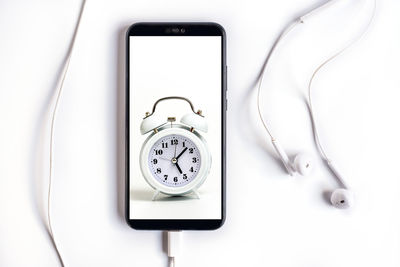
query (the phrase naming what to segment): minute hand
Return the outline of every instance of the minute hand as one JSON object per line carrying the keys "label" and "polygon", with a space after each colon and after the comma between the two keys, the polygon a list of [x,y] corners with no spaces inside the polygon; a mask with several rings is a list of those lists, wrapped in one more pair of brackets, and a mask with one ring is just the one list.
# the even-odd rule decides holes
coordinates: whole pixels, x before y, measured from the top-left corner
{"label": "minute hand", "polygon": [[178,159],[188,148],[187,147],[175,158]]}

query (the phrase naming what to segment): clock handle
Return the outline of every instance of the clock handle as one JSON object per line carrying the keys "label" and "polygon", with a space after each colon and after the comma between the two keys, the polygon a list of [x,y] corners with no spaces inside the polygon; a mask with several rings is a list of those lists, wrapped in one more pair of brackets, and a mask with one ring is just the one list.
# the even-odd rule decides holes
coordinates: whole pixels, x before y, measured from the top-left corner
{"label": "clock handle", "polygon": [[156,107],[158,104],[159,103],[163,101],[172,99],[183,100],[187,102],[190,105],[191,109],[193,112],[194,113],[202,116],[200,110],[197,112],[196,112],[192,103],[190,100],[184,97],[176,96],[171,96],[167,97],[161,98],[156,101],[153,106],[152,113],[147,116],[149,116],[155,113]]}

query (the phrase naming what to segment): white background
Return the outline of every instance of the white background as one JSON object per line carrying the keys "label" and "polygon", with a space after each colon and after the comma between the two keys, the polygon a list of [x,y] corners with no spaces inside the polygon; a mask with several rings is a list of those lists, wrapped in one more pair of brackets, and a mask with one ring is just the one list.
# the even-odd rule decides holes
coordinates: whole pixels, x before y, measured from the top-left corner
{"label": "white background", "polygon": [[[131,209],[130,217],[138,219],[221,219],[221,73],[221,37],[176,37],[154,37],[138,36],[130,38],[130,83],[130,136],[131,158],[130,171]],[[213,164],[205,181],[198,190],[201,199],[194,198],[190,195],[179,198],[166,198],[165,195],[160,194],[157,201],[151,201],[155,191],[145,180],[140,169],[140,152],[143,144],[150,134],[141,135],[140,126],[146,111],[150,112],[156,100],[167,96],[179,96],[186,97],[193,103],[195,110],[202,110],[208,125],[209,132],[197,131],[205,139],[212,157]],[[166,122],[168,117],[176,117],[176,124],[180,122],[182,116],[192,112],[188,104],[181,100],[168,100],[158,103],[155,115]]]}
{"label": "white background", "polygon": [[[131,230],[125,223],[123,217],[123,149],[124,33],[127,26],[138,21],[217,21],[226,28],[228,39],[228,134],[227,221],[222,229],[211,232],[185,232],[181,266],[245,266],[326,267],[379,266],[392,267],[400,265],[400,175],[398,170],[400,77],[398,70],[400,55],[399,19],[400,1],[379,0],[375,22],[366,37],[352,49],[323,70],[316,80],[314,96],[322,142],[357,194],[356,205],[351,211],[334,210],[323,198],[323,191],[335,189],[337,185],[319,159],[314,174],[306,178],[289,178],[270,152],[271,148],[256,116],[253,85],[267,52],[278,33],[287,22],[309,8],[323,2],[318,0],[244,1],[136,1],[121,1],[89,1],[65,86],[56,128],[56,137],[53,215],[54,230],[67,266],[166,266],[166,258],[161,245],[162,233]],[[49,102],[54,92],[54,84],[71,37],[81,1],[10,1],[0,2],[0,221],[0,266],[59,266],[40,218],[43,214],[47,173],[46,165],[49,112]],[[313,143],[309,119],[303,99],[307,80],[316,64],[342,44],[362,27],[371,6],[360,0],[341,1],[293,32],[279,50],[272,62],[265,85],[264,111],[273,130],[289,153],[305,150],[317,157]]]}

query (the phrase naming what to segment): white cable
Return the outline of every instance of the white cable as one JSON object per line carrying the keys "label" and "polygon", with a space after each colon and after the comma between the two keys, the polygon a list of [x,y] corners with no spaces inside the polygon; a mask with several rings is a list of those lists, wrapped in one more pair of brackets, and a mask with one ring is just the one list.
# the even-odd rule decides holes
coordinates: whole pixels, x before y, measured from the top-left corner
{"label": "white cable", "polygon": [[176,266],[175,263],[175,257],[169,257],[168,266],[169,267],[175,267]]}
{"label": "white cable", "polygon": [[267,66],[272,55],[275,50],[283,38],[293,30],[297,26],[303,23],[307,19],[313,16],[318,13],[322,10],[328,7],[338,0],[328,0],[328,1],[313,9],[293,21],[286,26],[275,41],[273,45],[268,54],[263,66],[261,75],[258,87],[257,98],[257,103],[258,113],[263,126],[271,138],[271,141],[274,142],[275,140],[270,129],[269,129],[265,120],[262,114],[260,103],[260,94],[263,80]]}
{"label": "white cable", "polygon": [[52,242],[57,254],[59,260],[62,267],[66,266],[65,265],[55,239],[54,234],[52,227],[51,220],[51,196],[53,164],[53,158],[54,136],[54,129],[56,118],[57,111],[64,83],[69,66],[71,58],[78,32],[80,24],[84,11],[86,0],[84,0],[82,4],[81,10],[78,19],[77,23],[72,39],[64,65],[57,84],[56,91],[57,96],[55,104],[52,113],[50,132],[50,140],[49,163],[49,177],[47,203],[47,224],[48,229]]}
{"label": "white cable", "polygon": [[[368,30],[374,18],[376,11],[376,5],[378,1],[374,0],[374,5],[371,17],[361,33],[353,39],[350,43],[327,59],[320,64],[314,71],[309,81],[308,88],[308,103],[310,112],[310,116],[312,121],[312,125],[314,136],[315,142],[320,155],[328,164],[330,167],[330,160],[327,156],[325,151],[320,141],[313,109],[311,92],[312,86],[313,81],[317,73],[325,66],[334,59],[340,55],[346,50],[348,49],[360,40]],[[345,182],[341,180],[342,184]]]}
{"label": "white cable", "polygon": [[320,11],[329,7],[336,2],[341,0],[327,0],[326,2],[315,8],[310,11],[304,15],[300,17],[300,20],[303,22],[310,17],[311,17],[320,12]]}
{"label": "white cable", "polygon": [[168,231],[167,234],[167,240],[168,260],[168,266],[171,267],[176,267],[176,258],[180,253],[182,231]]}
{"label": "white cable", "polygon": [[304,22],[299,18],[287,25],[280,34],[274,43],[268,54],[263,67],[262,72],[258,86],[257,99],[257,103],[258,113],[263,126],[267,132],[273,142],[275,140],[262,114],[262,112],[260,104],[260,94],[262,86],[262,84],[266,69],[270,59],[271,58],[273,53],[283,38],[289,33],[298,25]]}

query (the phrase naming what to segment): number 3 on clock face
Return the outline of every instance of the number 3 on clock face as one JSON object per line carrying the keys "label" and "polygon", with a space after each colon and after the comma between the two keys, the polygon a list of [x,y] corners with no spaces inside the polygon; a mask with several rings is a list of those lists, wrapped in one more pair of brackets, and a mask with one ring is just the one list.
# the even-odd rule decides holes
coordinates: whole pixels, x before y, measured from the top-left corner
{"label": "number 3 on clock face", "polygon": [[181,135],[173,134],[161,138],[154,144],[150,150],[148,161],[149,168],[157,181],[167,186],[174,187],[178,187],[186,185],[195,179],[201,167],[201,158],[199,150],[192,140]]}

